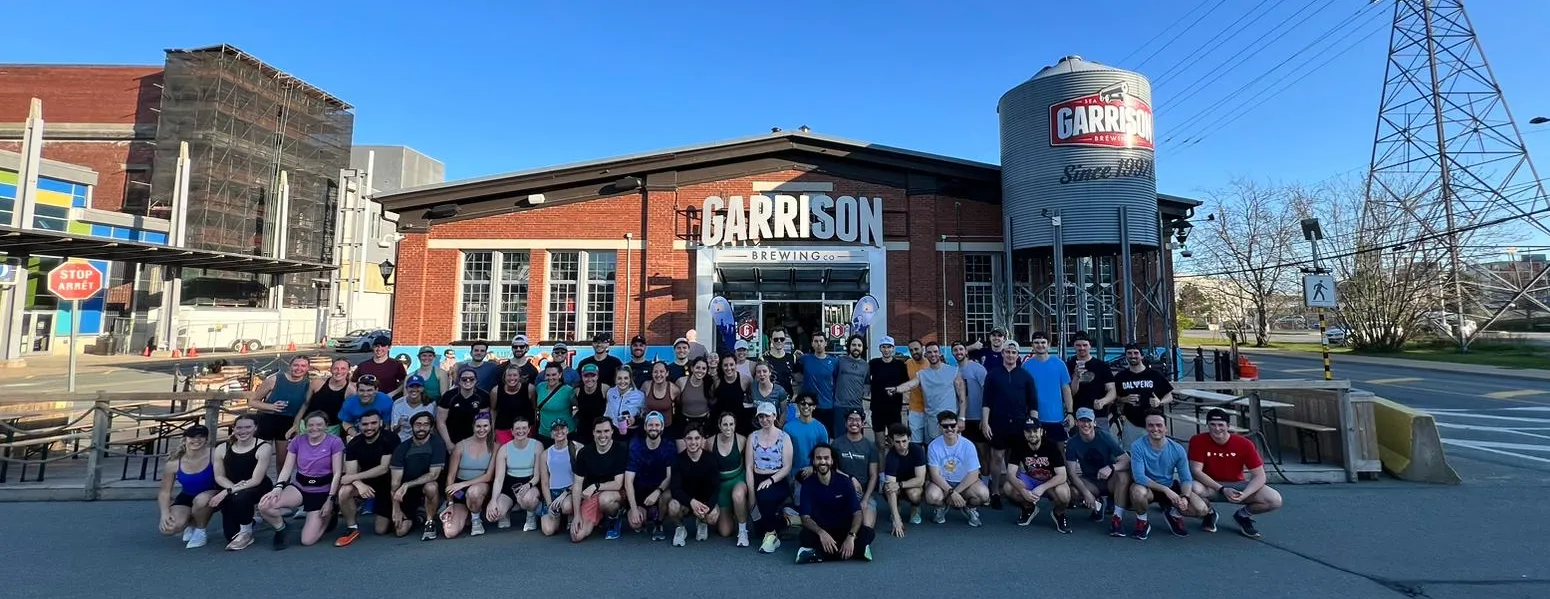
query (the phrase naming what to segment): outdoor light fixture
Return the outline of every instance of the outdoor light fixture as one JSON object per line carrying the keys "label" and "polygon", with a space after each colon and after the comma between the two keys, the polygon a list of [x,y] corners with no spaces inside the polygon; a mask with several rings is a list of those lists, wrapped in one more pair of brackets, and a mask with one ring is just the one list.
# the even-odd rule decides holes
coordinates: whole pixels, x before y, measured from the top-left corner
{"label": "outdoor light fixture", "polygon": [[1319,219],[1315,218],[1307,218],[1301,220],[1301,226],[1306,241],[1321,241],[1323,237]]}
{"label": "outdoor light fixture", "polygon": [[1172,222],[1175,237],[1179,244],[1183,245],[1186,243],[1193,225],[1189,220],[1180,220]]}
{"label": "outdoor light fixture", "polygon": [[428,209],[425,213],[424,218],[428,220],[435,220],[451,218],[458,215],[459,209],[457,205],[453,204],[441,204]]}
{"label": "outdoor light fixture", "polygon": [[397,266],[389,259],[384,259],[378,266],[385,285],[388,284]]}

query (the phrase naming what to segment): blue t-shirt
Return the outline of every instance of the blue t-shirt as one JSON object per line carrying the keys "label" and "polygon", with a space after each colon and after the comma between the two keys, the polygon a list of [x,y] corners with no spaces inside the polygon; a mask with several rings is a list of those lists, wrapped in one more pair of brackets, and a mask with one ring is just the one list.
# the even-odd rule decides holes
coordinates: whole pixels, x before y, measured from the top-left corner
{"label": "blue t-shirt", "polygon": [[339,420],[343,423],[347,423],[353,426],[358,424],[362,416],[369,411],[377,411],[381,416],[385,426],[389,426],[393,423],[394,401],[390,396],[378,390],[375,395],[375,399],[369,404],[363,404],[359,395],[353,395],[345,399],[339,413]]}
{"label": "blue t-shirt", "polygon": [[828,432],[824,425],[815,419],[809,422],[803,422],[799,419],[791,419],[785,424],[784,429],[793,440],[793,470],[799,470],[810,465],[810,452],[817,444],[829,441]]}
{"label": "blue t-shirt", "polygon": [[1149,437],[1142,436],[1132,443],[1129,451],[1134,482],[1143,486],[1150,482],[1156,482],[1167,487],[1176,479],[1183,485],[1189,485],[1193,480],[1185,448],[1174,440],[1165,438],[1161,451],[1151,445]]}
{"label": "blue t-shirt", "polygon": [[1070,375],[1062,361],[1052,355],[1042,362],[1037,359],[1030,359],[1022,365],[1033,376],[1037,396],[1039,417],[1041,421],[1046,423],[1063,422],[1065,415],[1065,410],[1062,389],[1070,384]]}
{"label": "blue t-shirt", "polygon": [[813,354],[803,354],[798,364],[803,375],[803,387],[805,392],[812,393],[817,397],[817,409],[833,409],[835,397],[835,379],[837,363],[837,357],[833,354],[820,358]]}
{"label": "blue t-shirt", "polygon": [[844,527],[848,529],[855,515],[861,508],[854,484],[850,477],[838,471],[832,471],[829,484],[824,484],[816,474],[810,476],[801,483],[799,510],[801,515],[809,517],[822,528],[830,530]]}
{"label": "blue t-shirt", "polygon": [[[649,448],[644,435],[634,438],[628,455],[627,472],[635,472],[635,484],[641,488],[659,487],[666,479],[668,469],[673,464],[676,454],[676,446],[674,442],[663,438],[656,449]],[[643,495],[637,499],[644,499]]]}
{"label": "blue t-shirt", "polygon": [[1114,465],[1125,452],[1113,435],[1103,428],[1096,428],[1094,438],[1090,442],[1083,439],[1080,434],[1073,434],[1066,443],[1067,459],[1080,465],[1082,477],[1095,479],[1102,468]]}

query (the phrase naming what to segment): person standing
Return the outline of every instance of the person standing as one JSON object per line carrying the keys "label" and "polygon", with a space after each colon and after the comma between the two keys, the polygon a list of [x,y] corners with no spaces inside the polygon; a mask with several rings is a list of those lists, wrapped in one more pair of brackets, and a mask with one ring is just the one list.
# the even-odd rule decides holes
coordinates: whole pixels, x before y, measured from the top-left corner
{"label": "person standing", "polygon": [[[961,435],[975,444],[982,464],[995,464],[987,437],[982,433],[983,403],[984,385],[988,372],[981,362],[970,357],[967,345],[961,341],[952,344],[952,351],[965,385],[965,411],[961,412],[965,419]],[[1002,506],[999,492],[992,490],[990,508],[999,510]],[[981,475],[982,481],[988,485],[992,484],[994,478],[987,469]]]}
{"label": "person standing", "polygon": [[745,340],[740,339],[734,345],[734,358],[737,371],[743,376],[752,379],[752,368],[756,361],[750,359],[749,355],[750,351],[750,344]]}
{"label": "person standing", "polygon": [[[824,332],[815,332],[812,336],[812,345],[813,353],[801,356],[797,363],[797,371],[801,376],[803,393],[816,397],[817,409],[813,416],[820,422],[832,422],[835,403],[835,378],[837,367],[837,358],[827,352],[828,340]],[[832,425],[824,424],[826,429]]]}
{"label": "person standing", "polygon": [[796,555],[796,563],[803,564],[832,560],[858,559],[872,561],[871,546],[875,533],[872,528],[864,523],[864,512],[855,488],[856,482],[847,475],[834,471],[834,449],[826,444],[819,444],[812,449],[810,459],[813,465],[813,474],[802,481],[799,505],[803,527],[800,536],[800,546]]}
{"label": "person standing", "polygon": [[668,365],[670,380],[677,382],[678,381],[689,374],[689,369],[691,365],[691,361],[689,357],[689,344],[687,340],[683,338],[679,338],[673,343],[674,359]]}
{"label": "person standing", "polygon": [[419,348],[418,355],[419,365],[412,371],[408,373],[410,377],[417,376],[421,378],[425,391],[432,397],[439,397],[444,390],[451,387],[443,383],[445,376],[436,363],[436,354],[434,348],[427,345]]}
{"label": "person standing", "polygon": [[405,383],[403,396],[394,402],[391,431],[396,434],[401,442],[407,442],[412,436],[410,422],[414,415],[420,413],[428,413],[434,416],[436,408],[425,386],[425,381],[418,374],[412,374]]}
{"label": "person standing", "polygon": [[[688,364],[687,374],[675,379],[678,401],[676,408],[679,418],[674,419],[683,421],[683,426],[697,425],[703,429],[711,425],[711,390],[715,384],[714,377],[709,374],[709,367],[704,359],[695,359]],[[671,378],[673,364],[666,364]]]}
{"label": "person standing", "polygon": [[[924,393],[924,409],[931,418],[922,423],[921,438],[923,443],[929,445],[931,441],[943,434],[936,417],[945,412],[960,413],[967,407],[966,385],[957,368],[946,364],[939,344],[933,341],[925,346],[924,352],[928,366],[917,371],[911,380],[887,391],[896,394],[902,394],[918,388]],[[913,421],[910,426],[915,429]]]}
{"label": "person standing", "polygon": [[1111,406],[1117,397],[1113,374],[1107,363],[1092,354],[1092,342],[1079,332],[1073,343],[1075,355],[1067,360],[1067,368],[1070,373],[1073,405],[1076,410],[1087,408],[1093,411],[1096,419],[1106,427],[1111,415]]}
{"label": "person standing", "polygon": [[698,341],[697,329],[688,329],[683,338],[689,346],[690,350],[688,356],[689,359],[702,358],[709,356],[709,349]]}
{"label": "person standing", "polygon": [[673,417],[679,402],[679,387],[668,379],[668,371],[664,362],[652,362],[649,375],[642,389],[644,400],[643,410],[647,412],[655,412],[665,419],[666,429],[664,433],[670,441],[680,437],[680,429],[674,426],[682,426],[682,419]]}
{"label": "person standing", "polygon": [[643,393],[633,385],[633,377],[626,368],[615,369],[614,381],[616,385],[607,391],[606,415],[614,424],[620,438],[624,439],[639,432],[640,419],[645,398]]}
{"label": "person standing", "polygon": [[[935,419],[927,414],[923,389],[917,387],[907,393],[908,403],[907,423],[911,430],[913,442],[923,445],[928,442],[926,432],[930,425],[927,423],[934,423]],[[926,357],[924,345],[918,340],[910,340],[907,346],[909,353],[910,359],[906,360],[906,367],[908,379],[913,380],[921,370],[930,367],[930,363]]]}
{"label": "person standing", "polygon": [[872,430],[876,436],[878,447],[887,447],[889,440],[888,430],[893,424],[903,422],[904,403],[903,398],[887,392],[887,388],[901,385],[910,379],[911,375],[903,359],[896,356],[894,337],[884,336],[879,339],[880,357],[871,359],[869,363],[869,370]]}
{"label": "person standing", "polygon": [[479,389],[479,374],[474,370],[464,368],[458,372],[456,379],[457,387],[443,395],[439,401],[435,419],[438,433],[445,447],[453,447],[463,440],[472,437],[474,418],[479,414],[492,408],[489,394]]}
{"label": "person standing", "polygon": [[624,365],[630,370],[638,388],[645,388],[651,377],[652,366],[654,362],[646,358],[647,342],[644,336],[636,335],[630,342],[630,361]]}
{"label": "person standing", "polygon": [[578,425],[567,429],[576,432],[577,436],[574,441],[584,446],[592,443],[592,437],[589,423],[605,415],[608,410],[608,393],[612,386],[600,379],[598,365],[590,364],[580,368],[581,382],[574,395],[575,411],[574,417],[571,421]]}
{"label": "person standing", "polygon": [[1050,355],[1048,336],[1042,332],[1035,332],[1031,342],[1033,355],[1022,365],[1033,376],[1038,403],[1038,418],[1045,426],[1044,440],[1062,446],[1069,437],[1069,430],[1075,424],[1072,418],[1073,404],[1070,373],[1062,361]]}
{"label": "person standing", "polygon": [[[553,346],[549,355],[549,360],[545,362],[543,368],[547,368],[552,365],[560,369],[563,383],[568,386],[577,386],[580,382],[580,375],[578,370],[571,366],[571,353],[566,344],[562,342],[557,342]],[[541,375],[542,369],[535,372],[535,376]],[[538,437],[543,435],[534,435]]]}
{"label": "person standing", "polygon": [[726,411],[734,413],[738,419],[740,432],[753,430],[753,402],[750,396],[751,380],[745,377],[736,369],[735,358],[729,354],[718,357],[719,367],[714,386],[711,390],[712,403],[711,407],[713,411]]}
{"label": "person standing", "polygon": [[389,352],[391,343],[387,338],[378,337],[372,341],[373,356],[357,365],[354,371],[354,377],[357,382],[364,376],[373,376],[377,381],[377,389],[389,395],[390,399],[400,394],[400,386],[407,377],[406,368],[403,363],[389,357]]}
{"label": "person standing", "polygon": [[866,355],[865,339],[859,335],[852,335],[846,339],[846,353],[838,357],[835,364],[834,405],[834,412],[829,419],[821,421],[828,429],[830,438],[843,434],[846,429],[846,415],[852,410],[859,410],[863,409],[870,371],[870,367]]}
{"label": "person standing", "polygon": [[[247,398],[248,404],[259,414],[257,437],[273,444],[277,455],[286,455],[288,442],[301,422],[302,409],[312,395],[312,386],[309,379],[310,359],[304,356],[295,356],[290,359],[287,371],[268,376]],[[325,413],[325,426],[328,417]]]}
{"label": "person standing", "polygon": [[1000,355],[1007,340],[1006,330],[999,328],[995,328],[988,334],[988,344],[981,340],[977,340],[967,347],[969,351],[969,359],[980,362],[988,367],[1000,359]]}
{"label": "person standing", "polygon": [[385,421],[393,421],[394,401],[388,394],[377,389],[378,381],[370,374],[357,378],[355,385],[356,394],[346,398],[339,412],[339,419],[343,434],[343,439],[347,440],[359,433],[359,421],[367,413],[376,413]]}
{"label": "person standing", "polygon": [[[489,359],[489,343],[482,340],[475,340],[470,346],[470,359],[456,365],[451,373],[454,377],[464,370],[473,370],[476,375],[476,388],[483,389],[489,389],[500,383],[502,367],[493,360]],[[453,385],[449,390],[443,392],[443,398],[447,392],[457,389],[457,385]],[[525,342],[525,337],[519,336],[519,338]]]}
{"label": "person standing", "polygon": [[[544,382],[535,388],[534,393],[536,418],[530,418],[529,422],[547,422],[551,424],[557,420],[565,421],[567,431],[574,428],[573,410],[577,388],[564,383],[562,371],[558,365],[549,363],[543,371]],[[553,445],[553,440],[542,434],[535,436],[546,445]]]}
{"label": "person standing", "polygon": [[497,384],[505,380],[505,372],[514,370],[519,373],[522,381],[529,385],[536,384],[539,372],[533,361],[530,350],[530,344],[527,335],[516,335],[511,342],[511,359],[500,369],[501,373],[497,378]]}
{"label": "person standing", "polygon": [[[352,366],[348,358],[340,357],[334,359],[330,366],[330,376],[314,381],[311,386],[311,392],[299,413],[323,412],[329,420],[329,434],[343,437],[343,430],[339,417],[347,397],[359,394],[350,379]],[[303,432],[297,428],[297,433]]]}
{"label": "person standing", "polygon": [[790,336],[783,327],[777,327],[771,331],[769,348],[760,361],[770,367],[773,381],[784,390],[788,397],[794,393],[793,382],[793,374],[795,370],[795,357],[787,349],[787,345],[790,341]]}
{"label": "person standing", "polygon": [[613,341],[612,335],[608,333],[598,333],[592,337],[592,346],[594,354],[580,361],[579,365],[583,368],[588,365],[594,365],[598,368],[600,380],[610,382],[615,381],[615,373],[625,366],[621,360],[610,353],[611,345]]}
{"label": "person standing", "polygon": [[1156,410],[1161,410],[1173,402],[1172,386],[1162,374],[1146,366],[1140,346],[1132,344],[1125,347],[1127,367],[1113,375],[1117,393],[1120,397],[1123,422],[1122,442],[1129,443],[1148,437],[1146,422],[1147,415]]}
{"label": "person standing", "polygon": [[536,420],[535,383],[530,382],[518,368],[508,368],[503,371],[503,383],[488,390],[492,401],[492,413],[496,445],[503,445],[512,439],[511,428],[516,419],[521,418],[531,422]]}
{"label": "person standing", "polygon": [[[1022,423],[1028,419],[1037,417],[1038,405],[1035,382],[1031,374],[1019,365],[1020,349],[1016,343],[1008,341],[1002,345],[1001,361],[987,369],[981,425],[983,435],[988,439],[994,464],[1005,464],[1006,452],[1021,436]],[[1005,470],[999,467],[992,469],[992,486],[997,492],[1005,486],[1003,482]]]}

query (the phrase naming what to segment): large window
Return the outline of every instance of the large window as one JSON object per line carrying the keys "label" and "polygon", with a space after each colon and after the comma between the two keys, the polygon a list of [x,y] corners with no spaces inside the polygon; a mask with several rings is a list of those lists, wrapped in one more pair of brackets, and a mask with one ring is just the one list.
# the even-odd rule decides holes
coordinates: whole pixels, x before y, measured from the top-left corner
{"label": "large window", "polygon": [[617,257],[613,251],[562,251],[550,253],[548,265],[547,338],[558,340],[574,340],[588,338],[599,333],[612,333],[614,328],[615,284]]}
{"label": "large window", "polygon": [[469,251],[463,253],[461,280],[461,298],[458,334],[461,340],[506,340],[527,332],[527,320],[530,271],[530,254],[524,251]]}
{"label": "large window", "polygon": [[995,327],[997,300],[994,282],[995,256],[990,254],[964,254],[965,310],[965,339],[984,339]]}

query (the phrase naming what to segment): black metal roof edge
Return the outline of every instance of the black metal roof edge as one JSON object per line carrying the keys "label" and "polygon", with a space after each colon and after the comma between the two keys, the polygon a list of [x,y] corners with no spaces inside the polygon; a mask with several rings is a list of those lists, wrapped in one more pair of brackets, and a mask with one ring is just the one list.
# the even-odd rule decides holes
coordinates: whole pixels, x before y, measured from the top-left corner
{"label": "black metal roof edge", "polygon": [[191,248],[170,247],[133,241],[93,237],[83,237],[61,232],[32,229],[21,229],[0,224],[0,251],[11,253],[9,248],[23,246],[28,248],[26,255],[58,255],[64,258],[76,258],[205,268],[234,272],[265,274],[282,274],[331,271],[335,269],[332,265]]}

